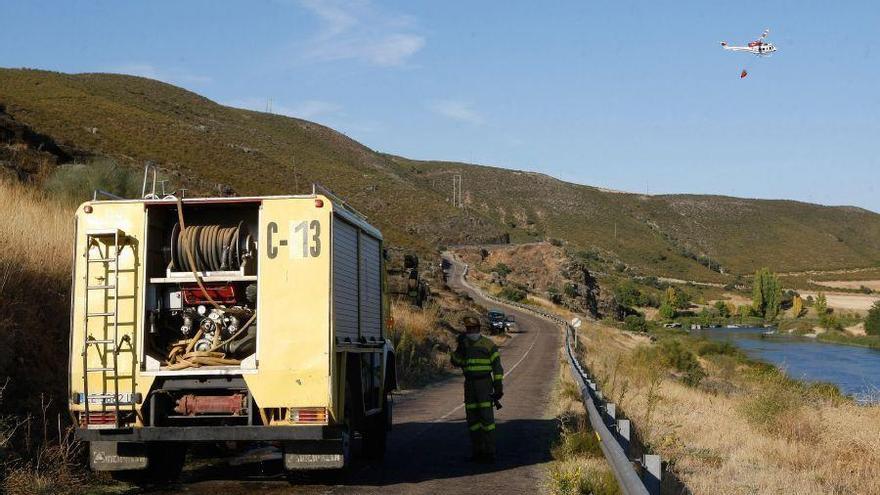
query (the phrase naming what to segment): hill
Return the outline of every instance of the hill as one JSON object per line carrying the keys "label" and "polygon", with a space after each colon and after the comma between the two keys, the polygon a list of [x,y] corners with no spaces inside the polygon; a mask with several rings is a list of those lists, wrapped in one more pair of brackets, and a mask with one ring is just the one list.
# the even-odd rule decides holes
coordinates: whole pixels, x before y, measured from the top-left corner
{"label": "hill", "polygon": [[[610,265],[627,266],[638,272],[693,280],[724,281],[766,265],[777,271],[826,270],[877,266],[880,261],[880,215],[859,208],[822,206],[791,201],[759,200],[697,195],[645,195],[611,192],[593,187],[568,183],[542,174],[458,163],[417,161],[377,152],[331,129],[304,120],[222,106],[186,90],[145,78],[108,74],[65,74],[32,70],[0,69],[0,138],[6,141],[6,155],[0,150],[0,162],[22,174],[38,174],[34,169],[23,173],[9,149],[26,147],[53,155],[55,163],[106,155],[138,169],[147,160],[154,160],[175,184],[206,194],[230,188],[239,194],[303,193],[313,181],[329,185],[372,219],[394,244],[427,251],[443,244],[496,242],[508,235],[514,242],[550,238],[566,241],[573,250],[606,260]],[[456,208],[448,201],[453,173],[463,175],[465,208]]]}

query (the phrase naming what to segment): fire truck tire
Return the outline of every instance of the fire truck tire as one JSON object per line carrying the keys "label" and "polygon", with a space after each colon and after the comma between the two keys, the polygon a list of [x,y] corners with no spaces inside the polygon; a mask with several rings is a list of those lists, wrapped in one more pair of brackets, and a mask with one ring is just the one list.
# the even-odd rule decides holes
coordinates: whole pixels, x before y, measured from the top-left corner
{"label": "fire truck tire", "polygon": [[161,485],[169,483],[178,479],[184,466],[187,449],[187,445],[179,442],[150,442],[147,447],[148,467],[143,470],[119,471],[112,471],[111,475],[114,480],[120,481],[140,486]]}
{"label": "fire truck tire", "polygon": [[363,442],[363,450],[366,457],[372,459],[381,459],[384,455],[386,450],[389,418],[390,415],[389,402],[387,395],[383,400],[382,412],[367,418]]}

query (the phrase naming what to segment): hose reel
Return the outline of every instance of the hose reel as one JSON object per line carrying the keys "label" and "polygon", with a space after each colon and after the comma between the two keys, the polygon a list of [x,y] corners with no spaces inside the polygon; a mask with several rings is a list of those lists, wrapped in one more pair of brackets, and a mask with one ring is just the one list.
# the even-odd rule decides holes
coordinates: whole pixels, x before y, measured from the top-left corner
{"label": "hose reel", "polygon": [[[233,226],[226,226],[218,224],[196,225],[186,225],[182,231],[179,223],[175,223],[171,232],[170,247],[171,271],[232,271],[239,270],[246,261],[254,256],[256,246],[247,226],[242,221]],[[192,260],[196,266],[191,266],[187,251],[192,252]]]}

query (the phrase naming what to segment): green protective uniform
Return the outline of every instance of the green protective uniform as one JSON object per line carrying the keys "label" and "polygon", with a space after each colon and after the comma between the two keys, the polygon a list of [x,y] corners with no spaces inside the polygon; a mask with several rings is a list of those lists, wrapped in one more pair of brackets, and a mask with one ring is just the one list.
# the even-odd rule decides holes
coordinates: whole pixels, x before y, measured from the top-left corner
{"label": "green protective uniform", "polygon": [[452,363],[463,369],[465,377],[464,396],[467,423],[470,433],[474,458],[495,456],[495,429],[493,395],[500,397],[503,392],[503,371],[497,346],[488,338],[481,336],[476,342],[466,338],[460,339],[458,347],[451,356]]}

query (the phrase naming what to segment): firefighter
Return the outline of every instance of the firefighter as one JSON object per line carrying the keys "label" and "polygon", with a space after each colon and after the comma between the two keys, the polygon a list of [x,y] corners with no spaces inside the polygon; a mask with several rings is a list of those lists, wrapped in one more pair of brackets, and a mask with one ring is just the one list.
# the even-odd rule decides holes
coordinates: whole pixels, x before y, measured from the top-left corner
{"label": "firefighter", "polygon": [[473,456],[472,461],[490,463],[495,461],[495,437],[494,406],[500,407],[500,400],[503,395],[503,371],[497,346],[489,339],[480,333],[480,320],[471,316],[467,316],[462,319],[466,332],[458,336],[458,345],[450,358],[454,365],[462,368],[465,376],[464,397],[467,423],[471,438]]}

